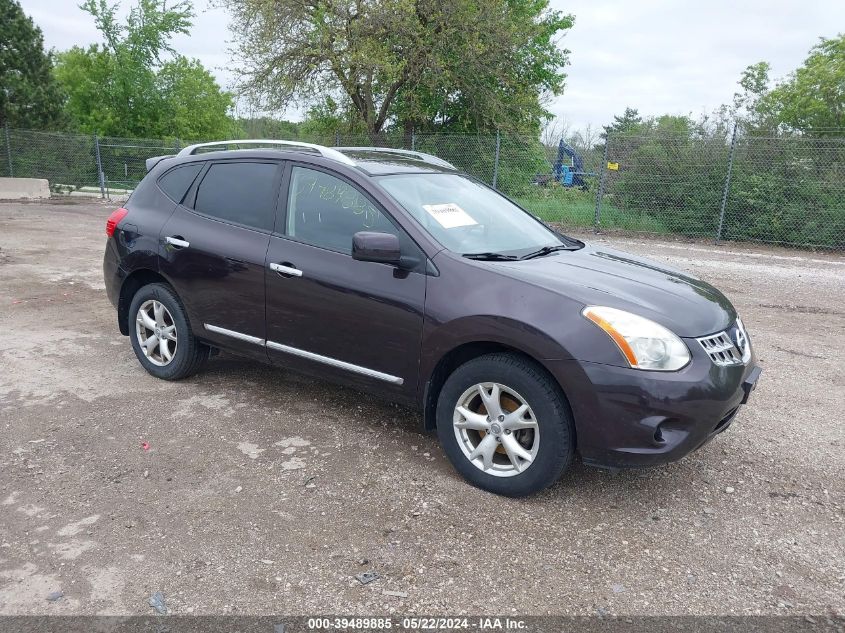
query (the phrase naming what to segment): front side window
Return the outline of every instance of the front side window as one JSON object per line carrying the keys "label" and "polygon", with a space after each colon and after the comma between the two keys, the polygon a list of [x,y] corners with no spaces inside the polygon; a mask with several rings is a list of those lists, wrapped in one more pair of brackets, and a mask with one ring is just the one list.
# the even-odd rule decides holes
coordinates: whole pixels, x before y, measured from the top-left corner
{"label": "front side window", "polygon": [[560,236],[549,229],[498,193],[462,175],[445,173],[419,173],[382,176],[378,180],[380,186],[414,217],[443,247],[460,254],[491,253],[519,256],[547,247],[558,247],[565,243]]}
{"label": "front side window", "polygon": [[275,210],[278,192],[276,178],[278,167],[275,163],[232,162],[212,164],[199,186],[194,207],[197,212],[229,222],[236,223],[263,230],[273,230]]}
{"label": "front side window", "polygon": [[353,235],[360,231],[387,232],[401,236],[393,224],[358,188],[343,180],[321,171],[295,166],[292,170],[288,201],[287,224],[287,235],[301,242],[343,253],[351,253]]}

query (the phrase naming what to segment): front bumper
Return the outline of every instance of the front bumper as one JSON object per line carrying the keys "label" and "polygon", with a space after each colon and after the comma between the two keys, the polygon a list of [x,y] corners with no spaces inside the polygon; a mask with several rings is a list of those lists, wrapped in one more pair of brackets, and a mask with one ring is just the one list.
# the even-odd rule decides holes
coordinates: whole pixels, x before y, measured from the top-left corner
{"label": "front bumper", "polygon": [[580,361],[551,361],[550,368],[567,394],[575,419],[578,449],[585,464],[611,468],[650,466],[675,461],[697,449],[730,426],[740,406],[747,403],[761,373],[753,354],[747,364],[725,367],[715,365],[699,346],[689,345],[694,358],[685,368],[676,372],[653,372]]}

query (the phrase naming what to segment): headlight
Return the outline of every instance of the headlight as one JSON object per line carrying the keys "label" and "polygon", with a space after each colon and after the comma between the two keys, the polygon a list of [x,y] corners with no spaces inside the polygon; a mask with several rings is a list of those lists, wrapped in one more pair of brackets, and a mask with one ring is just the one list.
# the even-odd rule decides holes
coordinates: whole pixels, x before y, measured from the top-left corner
{"label": "headlight", "polygon": [[603,306],[588,306],[582,311],[582,315],[606,332],[616,344],[632,368],[652,370],[671,371],[681,369],[691,360],[690,352],[682,340],[666,328],[650,320],[625,311]]}

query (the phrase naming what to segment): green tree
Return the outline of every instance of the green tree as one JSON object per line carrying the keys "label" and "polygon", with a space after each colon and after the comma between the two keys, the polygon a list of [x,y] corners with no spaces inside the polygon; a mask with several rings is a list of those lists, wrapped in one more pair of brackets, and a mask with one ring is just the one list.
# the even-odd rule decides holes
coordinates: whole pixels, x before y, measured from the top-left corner
{"label": "green tree", "polygon": [[603,127],[603,131],[599,138],[606,140],[609,134],[634,134],[641,133],[646,126],[637,109],[626,107],[624,114],[614,116],[613,122],[609,125]]}
{"label": "green tree", "polygon": [[823,39],[812,49],[804,64],[761,99],[760,109],[776,113],[779,122],[793,129],[820,135],[841,134],[845,124],[845,34],[829,39]]}
{"label": "green tree", "polygon": [[595,144],[595,151],[599,154],[603,154],[609,137],[622,137],[632,135],[644,134],[649,128],[650,124],[644,121],[639,114],[637,109],[626,107],[622,115],[615,115],[611,124],[602,127],[603,131],[598,135],[602,142]]}
{"label": "green tree", "polygon": [[498,128],[506,132],[539,135],[542,122],[551,116],[543,106],[553,96],[561,94],[566,76],[562,70],[567,63],[569,51],[558,46],[559,35],[573,26],[572,16],[549,10],[547,0],[506,0],[502,2],[453,2],[439,8],[445,15],[441,15],[434,64],[426,68],[414,89],[400,92],[393,112],[403,127],[425,131],[474,132],[491,132]]}
{"label": "green tree", "polygon": [[23,11],[17,0],[0,0],[0,126],[7,124],[14,127],[41,129],[53,129],[62,124],[62,94],[51,72],[52,62],[50,54],[44,52],[42,32]]}
{"label": "green tree", "polygon": [[767,99],[770,88],[770,64],[766,62],[758,62],[747,67],[742,73],[739,84],[742,90],[734,94],[733,105],[730,109],[731,116],[748,132],[757,132],[770,131],[776,128],[778,123]]}
{"label": "green tree", "polygon": [[325,95],[322,100],[312,104],[307,110],[306,116],[300,127],[301,132],[312,137],[334,137],[337,132],[346,135],[364,136],[368,133],[366,126],[353,106],[351,101],[343,98],[340,103],[330,95]]}
{"label": "green tree", "polygon": [[222,90],[197,60],[190,60],[175,53],[169,43],[174,34],[188,34],[193,14],[192,5],[186,0],[167,7],[166,0],[140,0],[130,11],[124,23],[119,22],[116,15],[117,5],[110,5],[104,0],[86,0],[80,7],[92,16],[105,44],[74,48],[58,55],[55,73],[68,95],[66,108],[73,124],[79,131],[113,136],[146,137],[172,136],[188,139],[228,136],[236,129],[228,112],[233,104],[232,96]]}
{"label": "green tree", "polygon": [[260,104],[277,110],[293,102],[321,102],[330,95],[343,109],[348,102],[372,139],[391,126],[483,131],[498,127],[508,130],[538,130],[541,117],[545,114],[542,98],[562,92],[568,51],[557,47],[557,36],[572,26],[573,17],[548,9],[548,0],[455,0],[447,3],[438,0],[312,1],[224,0],[233,14],[233,30],[243,64],[242,81],[247,92]]}
{"label": "green tree", "polygon": [[187,139],[202,139],[236,136],[240,130],[234,120],[228,114],[234,103],[231,94],[222,91],[211,74],[204,68],[198,60],[191,60],[183,56],[178,56],[174,59],[162,65],[156,76],[156,90],[161,103],[158,120],[159,130],[154,136],[176,136]]}
{"label": "green tree", "polygon": [[300,129],[301,123],[284,120],[275,119],[270,117],[263,116],[261,117],[246,117],[237,119],[236,123],[239,129],[239,135],[249,139],[296,139],[300,137]]}
{"label": "green tree", "polygon": [[137,128],[126,117],[133,114],[115,105],[121,101],[114,95],[117,91],[112,84],[114,72],[117,66],[115,58],[108,51],[97,46],[92,46],[86,49],[76,47],[58,54],[54,72],[57,79],[67,93],[66,110],[72,128],[81,132],[119,135],[125,131],[131,135]]}

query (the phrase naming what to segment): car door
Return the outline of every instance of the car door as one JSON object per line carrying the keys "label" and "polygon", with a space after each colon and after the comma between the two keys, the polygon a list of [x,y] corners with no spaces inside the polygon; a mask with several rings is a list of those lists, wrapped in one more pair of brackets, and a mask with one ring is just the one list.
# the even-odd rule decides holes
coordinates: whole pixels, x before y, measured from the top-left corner
{"label": "car door", "polygon": [[[415,243],[364,190],[338,174],[309,165],[293,164],[287,167],[282,196],[286,207],[284,218],[271,237],[266,259],[267,315],[267,352],[274,362],[325,375],[363,389],[389,394],[398,399],[412,400],[416,389],[426,284],[425,259]],[[419,258],[420,270],[402,270],[392,265],[354,260],[351,255],[352,237],[358,231],[390,232],[399,236],[403,254]]]}
{"label": "car door", "polygon": [[189,315],[192,328],[197,336],[241,352],[265,358],[265,260],[271,232],[274,226],[282,170],[280,162],[252,160],[209,161],[186,196],[162,229],[160,243],[162,272],[173,284]]}

